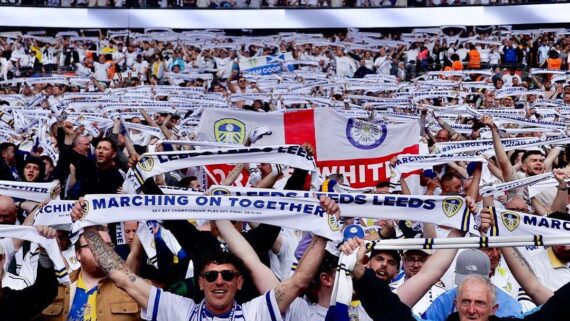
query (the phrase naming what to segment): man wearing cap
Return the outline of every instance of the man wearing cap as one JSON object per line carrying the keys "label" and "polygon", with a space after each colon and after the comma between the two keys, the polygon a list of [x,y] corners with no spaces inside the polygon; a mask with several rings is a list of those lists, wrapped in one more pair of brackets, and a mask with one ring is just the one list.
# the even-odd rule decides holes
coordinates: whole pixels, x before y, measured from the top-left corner
{"label": "man wearing cap", "polygon": [[376,277],[386,282],[391,282],[396,276],[400,270],[400,266],[401,258],[397,250],[373,250],[370,254],[370,258],[366,266],[370,269],[375,272]]}
{"label": "man wearing cap", "polygon": [[[489,257],[480,250],[472,249],[468,249],[459,254],[456,261],[454,284],[458,287],[466,277],[470,275],[477,275],[488,278],[491,272],[491,265]],[[456,310],[454,302],[457,298],[457,294],[458,288],[456,287],[439,296],[421,317],[428,320],[438,320],[443,321]],[[505,292],[493,285],[498,306],[494,314],[500,317],[506,317],[520,315],[522,311],[521,305],[514,299]]]}
{"label": "man wearing cap", "polygon": [[[454,302],[457,311],[448,317],[446,321],[512,321],[516,320],[539,321],[568,321],[568,303],[570,299],[570,283],[560,289],[538,310],[519,318],[495,316],[495,312],[498,308],[492,285],[486,277],[479,275],[467,275],[457,289],[457,298]],[[375,321],[384,320],[385,314],[398,315],[397,321],[413,321],[422,320],[415,317],[408,306],[402,302],[400,298],[392,292],[386,283],[380,281],[374,276],[374,272],[364,266],[364,260],[366,249],[362,240],[355,238],[347,241],[341,246],[341,250],[345,255],[349,255],[356,251],[356,264],[352,270],[353,288],[359,296],[366,311]]]}
{"label": "man wearing cap", "polygon": [[[405,250],[402,257],[403,265],[403,270],[394,280],[389,286],[397,293],[398,288],[407,280],[411,278],[419,272],[423,268],[424,264],[432,254],[432,250],[423,249],[421,250]],[[413,307],[413,313],[419,315],[426,311],[428,307],[432,304],[437,297],[446,292],[442,282],[438,282],[431,287],[428,291]]]}

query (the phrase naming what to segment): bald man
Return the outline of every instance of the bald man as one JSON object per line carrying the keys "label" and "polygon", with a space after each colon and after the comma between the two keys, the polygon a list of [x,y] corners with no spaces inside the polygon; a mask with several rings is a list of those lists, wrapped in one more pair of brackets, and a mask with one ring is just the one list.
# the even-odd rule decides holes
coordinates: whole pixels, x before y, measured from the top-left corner
{"label": "bald man", "polygon": [[17,213],[17,209],[16,205],[11,197],[5,196],[0,196],[0,224],[12,225],[16,223]]}

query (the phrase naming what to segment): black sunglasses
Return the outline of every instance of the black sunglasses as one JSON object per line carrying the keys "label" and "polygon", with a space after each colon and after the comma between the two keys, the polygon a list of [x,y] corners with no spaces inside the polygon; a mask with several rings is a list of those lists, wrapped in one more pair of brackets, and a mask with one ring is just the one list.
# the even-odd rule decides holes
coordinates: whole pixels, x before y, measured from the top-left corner
{"label": "black sunglasses", "polygon": [[239,272],[234,271],[230,270],[224,270],[220,271],[211,271],[203,272],[201,276],[205,278],[206,280],[207,281],[211,283],[216,281],[218,277],[219,274],[221,274],[224,281],[229,282],[240,275]]}

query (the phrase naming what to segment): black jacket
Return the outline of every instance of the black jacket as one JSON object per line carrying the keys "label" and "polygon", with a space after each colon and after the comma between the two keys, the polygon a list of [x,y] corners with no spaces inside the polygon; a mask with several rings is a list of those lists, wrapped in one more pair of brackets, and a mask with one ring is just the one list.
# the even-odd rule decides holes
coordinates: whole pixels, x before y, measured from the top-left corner
{"label": "black jacket", "polygon": [[53,301],[57,294],[58,286],[58,282],[53,268],[45,268],[38,264],[37,278],[34,284],[21,290],[15,290],[5,287],[0,290],[0,321],[18,321],[29,320],[35,317]]}
{"label": "black jacket", "polygon": [[376,277],[372,269],[366,269],[363,277],[358,280],[353,280],[353,287],[357,294],[367,314],[375,321],[416,321],[413,315],[410,307],[400,301],[398,295],[392,292],[388,283]]}
{"label": "black jacket", "polygon": [[[359,280],[353,281],[353,287],[358,295],[363,306],[368,315],[375,321],[416,321],[412,313],[411,308],[401,302],[398,296],[390,290],[388,283],[377,278],[372,270],[366,269],[364,276]],[[570,283],[568,283],[561,288],[537,311],[526,316],[522,319],[511,317],[506,318],[502,317],[491,316],[488,321],[565,321],[569,320],[568,311],[568,302],[570,302]],[[459,321],[459,314],[456,312],[448,316],[447,321]]]}

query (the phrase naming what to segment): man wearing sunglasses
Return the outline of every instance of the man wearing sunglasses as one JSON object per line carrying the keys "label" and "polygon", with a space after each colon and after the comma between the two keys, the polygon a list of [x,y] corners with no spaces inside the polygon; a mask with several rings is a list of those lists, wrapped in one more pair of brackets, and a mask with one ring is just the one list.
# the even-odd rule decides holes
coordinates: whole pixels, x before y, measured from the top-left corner
{"label": "man wearing sunglasses", "polygon": [[[213,254],[205,259],[199,268],[200,272],[198,282],[200,289],[204,291],[205,298],[199,303],[187,298],[163,291],[151,285],[135,274],[107,243],[111,239],[106,239],[98,231],[96,226],[85,228],[81,240],[85,241],[99,267],[116,286],[124,291],[143,308],[142,317],[148,320],[166,320],[171,321],[181,320],[201,321],[214,320],[275,321],[283,320],[292,302],[307,288],[318,268],[325,251],[326,240],[316,235],[301,260],[298,268],[291,278],[278,284],[274,288],[262,295],[242,304],[238,304],[235,300],[235,295],[241,288],[243,284],[243,274],[245,270],[240,260],[233,255],[228,253]],[[322,197],[320,206],[329,214],[339,217],[341,212],[338,206],[332,199]],[[73,210],[71,215],[73,220],[80,219],[81,212]]]}

